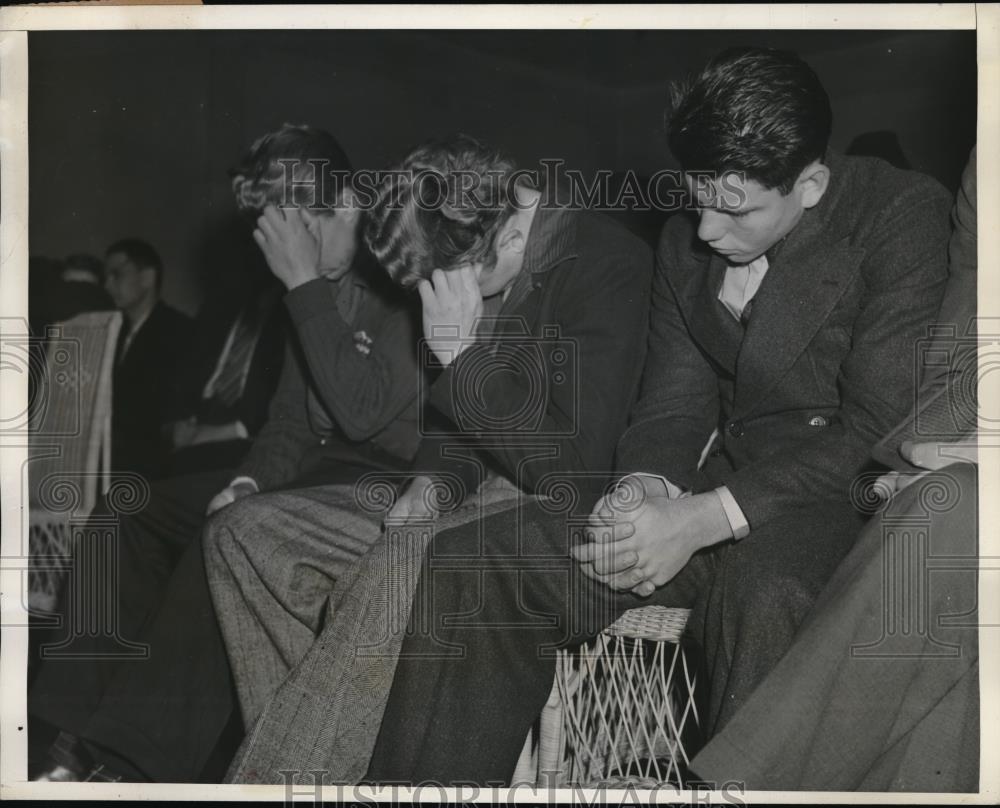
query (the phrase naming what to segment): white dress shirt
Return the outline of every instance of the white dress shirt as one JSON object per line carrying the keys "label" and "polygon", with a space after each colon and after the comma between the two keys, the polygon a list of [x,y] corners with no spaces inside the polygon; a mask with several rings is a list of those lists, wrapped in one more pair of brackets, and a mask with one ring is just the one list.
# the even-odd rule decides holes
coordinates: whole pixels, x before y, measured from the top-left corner
{"label": "white dress shirt", "polygon": [[[731,265],[727,269],[717,298],[736,320],[740,321],[746,308],[757,292],[769,267],[767,257],[763,255],[746,265]],[[749,524],[741,508],[727,487],[722,485],[714,490],[725,512],[735,539],[741,539],[750,533]],[[682,489],[664,477],[643,472],[628,475],[621,480],[619,484],[630,477],[641,477],[658,480],[663,486],[666,494],[670,499],[690,496],[690,492]],[[698,464],[699,468],[703,465],[718,434],[717,428],[710,437],[703,450]]]}

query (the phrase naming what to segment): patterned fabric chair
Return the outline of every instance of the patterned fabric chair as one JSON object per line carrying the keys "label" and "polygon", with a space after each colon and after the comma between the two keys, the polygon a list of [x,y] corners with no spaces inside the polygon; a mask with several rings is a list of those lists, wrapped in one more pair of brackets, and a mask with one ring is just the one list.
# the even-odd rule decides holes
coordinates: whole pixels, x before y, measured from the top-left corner
{"label": "patterned fabric chair", "polygon": [[72,552],[72,525],[86,519],[102,494],[106,493],[110,483],[111,391],[114,354],[122,320],[120,312],[103,311],[82,313],[47,330],[44,371],[37,381],[29,430],[30,460],[28,465],[29,517],[29,568],[28,579],[29,607],[34,611],[52,611]]}

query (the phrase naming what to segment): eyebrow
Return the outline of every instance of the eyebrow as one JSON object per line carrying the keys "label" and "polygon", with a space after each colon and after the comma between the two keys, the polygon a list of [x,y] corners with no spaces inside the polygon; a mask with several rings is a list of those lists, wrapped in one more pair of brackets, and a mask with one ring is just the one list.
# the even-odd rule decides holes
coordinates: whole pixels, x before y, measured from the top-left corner
{"label": "eyebrow", "polygon": [[742,214],[753,212],[759,210],[763,206],[757,205],[752,205],[744,207],[730,207],[723,205],[696,205],[700,209],[709,209],[721,212],[733,214],[737,213]]}

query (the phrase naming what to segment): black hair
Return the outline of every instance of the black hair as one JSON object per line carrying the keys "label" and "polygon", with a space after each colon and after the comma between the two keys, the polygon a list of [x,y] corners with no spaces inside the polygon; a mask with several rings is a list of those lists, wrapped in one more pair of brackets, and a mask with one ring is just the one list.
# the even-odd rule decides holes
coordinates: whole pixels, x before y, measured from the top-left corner
{"label": "black hair", "polygon": [[768,188],[777,188],[784,194],[789,193],[803,169],[815,160],[824,160],[832,125],[832,114],[828,95],[814,71],[795,52],[747,47],[727,49],[712,59],[696,76],[672,87],[672,102],[667,118],[668,143],[684,171],[706,171],[719,175],[736,171]]}
{"label": "black hair", "polygon": [[156,250],[146,241],[136,238],[126,238],[117,241],[108,247],[105,254],[109,256],[114,253],[123,253],[138,268],[143,269],[148,268],[154,270],[156,281],[156,289],[160,288],[162,284],[163,265],[160,257]]}

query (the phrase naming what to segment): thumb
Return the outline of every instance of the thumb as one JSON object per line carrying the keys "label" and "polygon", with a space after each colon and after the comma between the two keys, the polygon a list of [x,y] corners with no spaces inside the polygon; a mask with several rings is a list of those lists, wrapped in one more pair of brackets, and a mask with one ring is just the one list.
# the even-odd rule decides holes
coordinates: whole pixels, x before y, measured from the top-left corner
{"label": "thumb", "polygon": [[417,282],[417,290],[420,295],[424,309],[426,310],[432,307],[436,301],[435,291],[430,281],[423,279]]}

